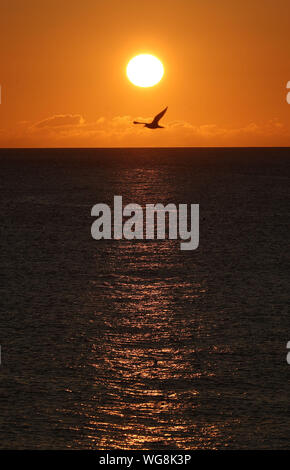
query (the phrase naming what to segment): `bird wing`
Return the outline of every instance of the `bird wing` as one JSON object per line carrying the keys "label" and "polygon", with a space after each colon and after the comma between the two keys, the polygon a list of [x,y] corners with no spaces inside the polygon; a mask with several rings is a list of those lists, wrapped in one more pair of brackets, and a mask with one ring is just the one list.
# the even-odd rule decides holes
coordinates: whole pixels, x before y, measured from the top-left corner
{"label": "bird wing", "polygon": [[152,122],[152,124],[158,124],[158,122],[163,116],[166,112],[168,108],[167,106],[165,109],[155,116]]}

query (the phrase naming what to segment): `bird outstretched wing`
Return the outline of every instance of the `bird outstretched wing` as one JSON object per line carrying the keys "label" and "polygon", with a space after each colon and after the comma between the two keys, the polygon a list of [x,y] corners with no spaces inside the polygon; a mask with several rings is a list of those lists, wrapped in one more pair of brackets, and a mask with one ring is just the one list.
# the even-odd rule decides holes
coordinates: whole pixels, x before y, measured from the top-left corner
{"label": "bird outstretched wing", "polygon": [[166,108],[154,117],[152,124],[158,124],[159,121],[163,116],[166,112],[168,108],[167,106]]}

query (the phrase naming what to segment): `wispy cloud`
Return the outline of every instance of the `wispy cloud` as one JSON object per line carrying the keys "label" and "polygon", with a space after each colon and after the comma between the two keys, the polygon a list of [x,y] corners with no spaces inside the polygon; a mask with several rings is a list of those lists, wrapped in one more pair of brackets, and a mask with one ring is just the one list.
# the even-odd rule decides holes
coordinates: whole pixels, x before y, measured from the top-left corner
{"label": "wispy cloud", "polygon": [[65,114],[61,115],[55,115],[38,122],[34,124],[34,127],[38,128],[51,127],[74,126],[78,126],[84,123],[84,121],[83,117],[79,114]]}
{"label": "wispy cloud", "polygon": [[[200,125],[196,125],[183,121],[175,121],[167,122],[165,128],[159,131],[146,130],[141,126],[134,126],[132,115],[116,116],[110,119],[102,116],[93,121],[88,121],[80,114],[56,114],[34,123],[24,121],[20,123],[12,131],[0,130],[0,146],[69,146],[97,147],[102,146],[114,147],[121,146],[228,146],[275,145],[290,145],[290,131],[289,126],[282,123],[276,119],[263,123],[249,123],[243,127],[231,128],[222,127],[211,123]],[[146,120],[146,117],[137,117],[141,120]]]}

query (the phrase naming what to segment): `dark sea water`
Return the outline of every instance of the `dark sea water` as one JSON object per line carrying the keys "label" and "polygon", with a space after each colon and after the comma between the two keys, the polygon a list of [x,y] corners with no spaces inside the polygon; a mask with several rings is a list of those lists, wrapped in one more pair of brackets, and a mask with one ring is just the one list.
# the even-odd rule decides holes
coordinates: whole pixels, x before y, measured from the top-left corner
{"label": "dark sea water", "polygon": [[[143,449],[290,449],[290,367],[286,361],[286,345],[290,337],[289,285],[290,149],[83,149],[79,150],[0,150],[1,214],[1,259],[0,282],[2,362],[0,369],[1,385],[0,408],[0,447],[10,449]],[[100,202],[112,205],[114,195],[122,195],[124,203],[175,203],[200,204],[200,247],[195,251],[181,251],[179,240],[106,240],[96,241],[91,236],[91,207]]]}

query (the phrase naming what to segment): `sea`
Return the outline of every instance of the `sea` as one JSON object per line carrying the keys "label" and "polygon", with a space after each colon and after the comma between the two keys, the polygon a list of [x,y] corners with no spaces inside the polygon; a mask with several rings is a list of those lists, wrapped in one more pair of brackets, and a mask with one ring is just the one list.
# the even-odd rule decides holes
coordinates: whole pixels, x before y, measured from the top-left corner
{"label": "sea", "polygon": [[[287,362],[287,344],[290,339],[290,258],[289,253],[290,189],[290,148],[118,148],[110,149],[0,149],[0,212],[1,216],[0,325],[1,360],[0,371],[0,448],[5,449],[191,450],[200,449],[290,449],[290,366]],[[180,240],[96,240],[91,237],[92,207],[100,202],[112,207],[114,195],[122,196],[124,204],[199,204],[200,241],[197,250],[180,250]]]}

